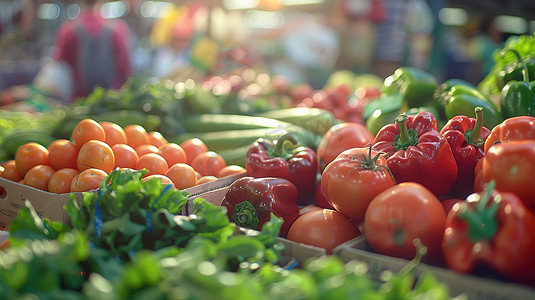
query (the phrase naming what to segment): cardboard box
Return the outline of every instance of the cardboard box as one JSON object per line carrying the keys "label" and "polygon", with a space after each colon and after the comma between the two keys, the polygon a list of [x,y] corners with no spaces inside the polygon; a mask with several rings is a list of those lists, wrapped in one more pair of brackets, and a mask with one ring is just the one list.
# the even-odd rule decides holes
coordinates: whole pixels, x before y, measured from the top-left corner
{"label": "cardboard box", "polygon": [[[70,194],[54,194],[12,181],[0,177],[0,227],[5,228],[9,225],[10,221],[16,217],[20,208],[25,206],[25,200],[30,200],[38,215],[42,218],[46,217],[53,221],[65,223],[69,221],[69,218],[63,207],[69,202]],[[81,201],[84,197],[82,192],[73,193],[77,201]]]}
{"label": "cardboard box", "polygon": [[[46,217],[53,221],[65,223],[69,221],[68,215],[62,207],[69,202],[70,194],[55,194],[44,191],[25,185],[5,179],[0,177],[0,228],[6,228],[11,220],[15,218],[18,214],[19,209],[24,206],[25,200],[30,200],[38,215],[42,218]],[[244,173],[229,176],[210,182],[198,185],[184,190],[189,193],[189,197],[187,205],[183,209],[181,214],[187,214],[193,210],[192,200],[199,195],[228,186],[238,178],[244,176]],[[72,193],[76,200],[81,202],[83,199],[83,192]]]}
{"label": "cardboard box", "polygon": [[[450,291],[450,296],[466,295],[468,299],[502,300],[525,299],[535,299],[535,289],[522,285],[499,280],[463,274],[443,268],[422,263],[416,267],[414,272],[416,276],[426,272],[434,274],[439,281],[447,285]],[[367,263],[369,267],[369,275],[374,279],[378,280],[381,273],[386,270],[390,270],[396,272],[408,263],[408,260],[383,255],[372,252],[364,236],[360,236],[337,247],[333,250],[333,254],[337,255],[345,262],[352,260],[358,260]]]}

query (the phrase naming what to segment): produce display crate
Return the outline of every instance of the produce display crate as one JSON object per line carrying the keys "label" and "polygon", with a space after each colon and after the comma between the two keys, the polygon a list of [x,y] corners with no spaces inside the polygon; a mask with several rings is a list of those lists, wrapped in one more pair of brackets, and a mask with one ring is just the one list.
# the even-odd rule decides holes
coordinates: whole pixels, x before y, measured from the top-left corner
{"label": "produce display crate", "polygon": [[[52,221],[67,223],[70,219],[63,207],[69,202],[70,194],[74,195],[76,200],[81,202],[83,198],[83,192],[78,192],[67,194],[59,194],[51,193],[9,180],[0,177],[0,229],[4,229],[9,225],[10,221],[16,217],[20,208],[24,206],[24,201],[29,199],[40,218],[48,218]],[[188,202],[180,214],[190,214],[193,210],[193,199],[204,193],[226,187],[236,180],[245,175],[242,173],[218,179],[214,181],[205,183],[186,189],[189,194]]]}
{"label": "produce display crate", "polygon": [[[42,218],[48,218],[52,221],[65,223],[69,221],[68,215],[62,207],[69,202],[70,194],[57,194],[44,191],[0,177],[0,228],[6,228],[9,224],[11,220],[17,217],[19,209],[25,206],[25,201],[29,200],[37,213]],[[77,201],[82,201],[83,197],[83,192],[72,193]]]}
{"label": "produce display crate", "polygon": [[[450,296],[456,296],[462,294],[466,295],[468,299],[505,300],[535,299],[535,289],[522,285],[490,278],[485,278],[476,276],[461,274],[457,272],[439,267],[421,263],[416,268],[413,273],[417,276],[424,272],[433,274],[441,282],[447,285],[450,291]],[[383,255],[372,252],[363,235],[340,245],[333,250],[333,254],[338,256],[345,262],[352,260],[358,260],[367,263],[369,267],[369,275],[374,279],[379,280],[380,274],[384,271],[388,270],[396,272],[408,263],[408,260]]]}

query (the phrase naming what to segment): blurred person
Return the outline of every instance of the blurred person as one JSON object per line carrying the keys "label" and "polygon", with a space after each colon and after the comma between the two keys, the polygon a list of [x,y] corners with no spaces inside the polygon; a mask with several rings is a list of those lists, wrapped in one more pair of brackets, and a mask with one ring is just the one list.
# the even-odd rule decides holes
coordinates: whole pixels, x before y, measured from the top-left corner
{"label": "blurred person", "polygon": [[124,84],[132,72],[131,52],[131,34],[128,25],[121,19],[104,19],[99,12],[102,2],[98,0],[79,0],[81,11],[79,16],[72,20],[66,20],[60,24],[56,36],[52,57],[55,62],[62,63],[69,67],[72,75],[72,96],[65,100],[72,101],[78,97],[84,97],[91,93],[96,86],[118,89]]}
{"label": "blurred person", "polygon": [[393,73],[394,70],[402,66],[405,58],[405,53],[409,39],[409,35],[408,28],[410,12],[410,0],[383,0],[386,17],[384,21],[378,22],[376,27],[374,55],[372,63],[372,72],[381,78],[385,78]]}

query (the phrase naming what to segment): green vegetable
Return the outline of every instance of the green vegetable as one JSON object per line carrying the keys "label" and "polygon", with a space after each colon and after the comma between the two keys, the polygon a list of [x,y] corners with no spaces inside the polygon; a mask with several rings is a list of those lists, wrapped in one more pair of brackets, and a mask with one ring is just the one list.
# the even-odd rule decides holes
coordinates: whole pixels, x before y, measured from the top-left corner
{"label": "green vegetable", "polygon": [[508,50],[516,55],[518,60],[518,64],[522,66],[522,72],[523,78],[520,80],[511,80],[506,83],[502,90],[500,100],[500,107],[504,118],[508,118],[520,116],[535,116],[535,81],[530,81],[529,71],[527,65],[522,62],[522,58],[517,50]]}
{"label": "green vegetable", "polygon": [[438,86],[437,79],[430,73],[421,69],[412,67],[401,67],[396,69],[393,74],[385,78],[383,86],[381,90],[382,92],[388,94],[400,92],[403,96],[404,105],[409,108],[420,106],[431,101],[434,93]]}

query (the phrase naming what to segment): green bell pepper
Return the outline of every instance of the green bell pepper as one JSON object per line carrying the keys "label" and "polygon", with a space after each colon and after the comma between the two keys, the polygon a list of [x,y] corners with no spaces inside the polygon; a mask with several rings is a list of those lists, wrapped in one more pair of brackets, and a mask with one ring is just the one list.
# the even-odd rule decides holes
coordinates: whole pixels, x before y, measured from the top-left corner
{"label": "green bell pepper", "polygon": [[[531,78],[535,78],[535,57],[528,56],[507,65],[501,70],[495,74],[496,82],[499,89],[502,90],[508,82],[513,81],[520,81],[524,80],[524,71],[526,67],[530,79]],[[508,49],[508,50],[503,50],[501,54],[503,58],[507,52],[512,51],[519,53],[515,50]]]}
{"label": "green bell pepper", "polygon": [[520,116],[535,116],[535,81],[530,81],[529,71],[526,64],[524,64],[521,55],[515,50],[507,50],[514,53],[517,57],[519,64],[522,64],[523,68],[522,72],[523,80],[512,80],[506,83],[501,92],[500,99],[500,108],[502,113],[505,118]]}
{"label": "green bell pepper", "polygon": [[421,69],[410,67],[401,67],[396,69],[393,74],[385,78],[381,89],[382,93],[389,94],[398,92],[403,95],[404,104],[407,108],[418,107],[431,101],[438,86],[436,77],[430,73]]}
{"label": "green bell pepper", "polygon": [[473,116],[476,107],[483,107],[484,117],[483,125],[490,129],[502,122],[503,118],[501,114],[494,103],[488,100],[480,98],[475,95],[468,93],[460,93],[456,92],[457,87],[454,87],[451,92],[451,96],[449,97],[448,102],[445,106],[446,119],[450,119],[458,115]]}

